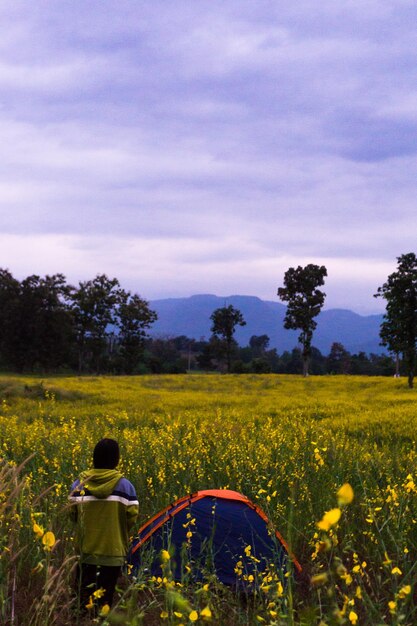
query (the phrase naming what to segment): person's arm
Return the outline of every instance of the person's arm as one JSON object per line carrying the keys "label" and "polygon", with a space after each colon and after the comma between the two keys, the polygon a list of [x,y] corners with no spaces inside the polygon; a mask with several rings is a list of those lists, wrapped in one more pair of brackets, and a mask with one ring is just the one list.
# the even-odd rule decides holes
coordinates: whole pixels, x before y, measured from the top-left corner
{"label": "person's arm", "polygon": [[127,508],[127,525],[128,531],[130,531],[132,527],[133,527],[137,520],[139,509],[138,503],[134,505],[129,505]]}
{"label": "person's arm", "polygon": [[123,478],[123,487],[125,491],[125,496],[129,502],[126,505],[126,518],[128,531],[130,531],[136,522],[138,516],[139,508],[139,504],[135,489],[133,485],[127,480]]}

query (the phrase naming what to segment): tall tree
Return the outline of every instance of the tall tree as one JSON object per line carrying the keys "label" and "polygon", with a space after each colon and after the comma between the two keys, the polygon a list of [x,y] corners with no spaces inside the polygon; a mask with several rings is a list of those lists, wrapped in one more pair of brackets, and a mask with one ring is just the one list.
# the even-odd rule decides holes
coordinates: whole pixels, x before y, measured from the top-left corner
{"label": "tall tree", "polygon": [[264,355],[268,346],[270,342],[269,336],[265,334],[259,336],[255,335],[250,336],[249,345],[253,352],[255,357],[258,357]]}
{"label": "tall tree", "polygon": [[412,389],[416,365],[417,321],[417,256],[413,253],[406,253],[397,258],[398,265],[396,271],[389,275],[387,280],[377,291],[374,297],[383,297],[386,301],[386,309],[380,331],[381,343],[389,348],[391,352],[402,355],[408,378],[408,386]]}
{"label": "tall tree", "polygon": [[65,276],[61,274],[47,275],[43,278],[33,275],[22,281],[20,301],[21,315],[20,319],[21,331],[20,336],[22,361],[25,365],[24,369],[33,369],[36,364],[47,370],[52,370],[64,365],[69,365],[74,338],[73,320],[68,303],[71,288],[67,285]]}
{"label": "tall tree", "polygon": [[350,367],[351,355],[340,342],[333,342],[331,346],[330,352],[327,358],[327,369],[328,373],[335,374],[346,374],[350,372]]}
{"label": "tall tree", "polygon": [[73,333],[73,324],[67,301],[69,290],[65,278],[61,273],[43,278],[32,274],[19,283],[7,270],[0,270],[0,350],[5,364],[19,371],[32,370],[36,367],[48,370],[70,364]]}
{"label": "tall tree", "polygon": [[118,308],[117,315],[117,325],[119,328],[119,336],[118,341],[120,349],[120,354],[124,363],[124,370],[128,375],[134,372],[143,353],[144,347],[144,342],[147,336],[146,330],[157,320],[157,314],[149,308],[148,302],[136,294],[132,295],[128,292],[124,292],[121,297],[121,302]]}
{"label": "tall tree", "polygon": [[320,312],[325,300],[325,293],[317,288],[324,285],[324,279],[327,275],[327,267],[310,264],[305,267],[289,268],[284,275],[284,287],[278,288],[278,295],[281,300],[288,303],[284,323],[286,329],[302,330],[298,339],[302,347],[303,367],[303,375],[308,376],[308,364],[311,353],[311,345],[313,334],[317,324],[314,319]]}
{"label": "tall tree", "polygon": [[8,269],[0,269],[0,362],[3,367],[16,367],[16,345],[19,341],[20,292],[20,282],[12,276]]}
{"label": "tall tree", "polygon": [[227,371],[231,372],[231,361],[234,338],[233,338],[236,326],[245,326],[246,323],[241,312],[233,307],[232,304],[215,310],[210,317],[212,322],[211,331],[215,337],[219,338],[224,341],[227,365]]}
{"label": "tall tree", "polygon": [[78,289],[73,289],[71,296],[73,313],[76,327],[78,351],[78,368],[81,372],[85,367],[87,355],[91,353],[91,363],[99,373],[102,357],[105,352],[107,331],[109,326],[116,323],[117,308],[123,302],[124,292],[121,288],[119,282],[116,278],[110,279],[104,274],[97,276],[92,280],[79,283]]}

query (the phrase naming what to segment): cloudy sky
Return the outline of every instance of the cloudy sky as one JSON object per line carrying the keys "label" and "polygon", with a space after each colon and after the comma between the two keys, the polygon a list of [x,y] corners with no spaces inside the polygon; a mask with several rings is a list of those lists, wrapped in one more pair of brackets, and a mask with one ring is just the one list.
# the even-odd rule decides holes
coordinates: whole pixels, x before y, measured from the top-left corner
{"label": "cloudy sky", "polygon": [[148,299],[206,293],[221,295],[248,294],[274,301],[287,267],[317,262],[328,267],[326,308],[347,307],[362,313],[381,311],[384,303],[371,296],[395,268],[398,255],[417,250],[417,66],[416,41],[417,5],[414,0],[255,0],[47,0],[4,0],[0,5],[2,36],[0,43],[0,264],[17,276],[63,272],[72,283],[105,273]]}

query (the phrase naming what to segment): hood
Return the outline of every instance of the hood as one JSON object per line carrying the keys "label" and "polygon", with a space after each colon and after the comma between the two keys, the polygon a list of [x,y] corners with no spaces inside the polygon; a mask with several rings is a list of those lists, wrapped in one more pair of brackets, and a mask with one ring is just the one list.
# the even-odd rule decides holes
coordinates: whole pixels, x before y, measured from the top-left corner
{"label": "hood", "polygon": [[81,473],[80,478],[81,483],[91,494],[97,498],[106,498],[111,494],[119,480],[122,478],[122,474],[118,471],[114,469],[92,469]]}

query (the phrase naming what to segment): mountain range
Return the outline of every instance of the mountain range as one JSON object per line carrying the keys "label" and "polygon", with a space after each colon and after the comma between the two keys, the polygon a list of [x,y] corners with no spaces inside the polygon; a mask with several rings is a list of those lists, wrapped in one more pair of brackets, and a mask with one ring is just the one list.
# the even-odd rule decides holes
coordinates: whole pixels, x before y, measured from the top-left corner
{"label": "mountain range", "polygon": [[[276,348],[279,354],[297,346],[298,331],[286,330],[283,326],[286,306],[278,302],[264,301],[257,297],[236,295],[224,297],[201,294],[183,298],[175,298],[152,300],[149,307],[158,313],[158,319],[152,327],[150,334],[154,337],[161,337],[185,335],[198,340],[203,339],[208,340],[211,334],[210,328],[211,324],[210,316],[216,308],[231,305],[240,310],[246,322],[246,326],[236,328],[235,338],[241,346],[248,345],[251,336],[267,334],[270,339],[270,348]],[[363,316],[347,309],[324,309],[316,319],[317,325],[313,338],[313,345],[326,355],[330,352],[332,343],[339,342],[351,353],[361,352],[380,354],[387,350],[380,346],[379,331],[383,314]]]}

